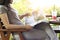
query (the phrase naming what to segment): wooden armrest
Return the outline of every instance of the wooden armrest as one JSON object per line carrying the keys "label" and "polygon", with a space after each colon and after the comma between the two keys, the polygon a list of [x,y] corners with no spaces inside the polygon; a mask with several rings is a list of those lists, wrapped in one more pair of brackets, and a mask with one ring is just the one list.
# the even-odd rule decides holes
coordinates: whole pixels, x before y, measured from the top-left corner
{"label": "wooden armrest", "polygon": [[0,29],[0,31],[6,31],[10,32],[8,31],[13,32],[20,32],[18,31],[23,32],[27,31],[29,30],[21,29]]}

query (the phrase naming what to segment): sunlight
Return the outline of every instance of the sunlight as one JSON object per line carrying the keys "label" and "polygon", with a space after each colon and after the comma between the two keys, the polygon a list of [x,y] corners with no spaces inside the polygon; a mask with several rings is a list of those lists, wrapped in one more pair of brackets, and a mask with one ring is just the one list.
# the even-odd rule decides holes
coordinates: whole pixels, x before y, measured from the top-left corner
{"label": "sunlight", "polygon": [[39,8],[44,9],[45,7],[48,8],[54,5],[59,6],[60,8],[60,0],[29,0],[31,4],[29,7],[32,7],[30,8],[35,9],[39,7]]}
{"label": "sunlight", "polygon": [[18,10],[19,13],[24,13],[28,11],[31,12],[35,10],[36,11],[40,10],[41,12],[41,10],[45,12],[46,13],[50,13],[51,15],[50,11],[53,9],[54,5],[55,5],[58,10],[60,7],[60,0],[13,0],[13,2],[12,7]]}
{"label": "sunlight", "polygon": [[[30,3],[29,8],[35,9],[38,8],[45,9],[43,8],[48,8],[54,5],[59,6],[60,8],[60,0],[28,0],[31,4]],[[13,0],[14,2],[13,3],[17,2],[15,3],[17,3],[21,1],[21,0],[16,1],[18,0]]]}

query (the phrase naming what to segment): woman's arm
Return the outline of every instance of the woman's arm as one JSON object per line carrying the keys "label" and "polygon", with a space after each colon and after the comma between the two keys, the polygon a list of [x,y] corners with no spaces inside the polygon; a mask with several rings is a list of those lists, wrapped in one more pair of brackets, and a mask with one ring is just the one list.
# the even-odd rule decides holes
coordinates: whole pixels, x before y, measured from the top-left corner
{"label": "woman's arm", "polygon": [[32,26],[28,25],[17,25],[10,24],[6,25],[6,28],[9,29],[28,29],[26,30],[32,29]]}
{"label": "woman's arm", "polygon": [[24,19],[22,18],[26,16],[24,15],[18,15],[20,19]]}
{"label": "woman's arm", "polygon": [[18,15],[20,19],[22,19],[26,16],[29,16],[31,14],[27,13],[26,14],[20,15]]}

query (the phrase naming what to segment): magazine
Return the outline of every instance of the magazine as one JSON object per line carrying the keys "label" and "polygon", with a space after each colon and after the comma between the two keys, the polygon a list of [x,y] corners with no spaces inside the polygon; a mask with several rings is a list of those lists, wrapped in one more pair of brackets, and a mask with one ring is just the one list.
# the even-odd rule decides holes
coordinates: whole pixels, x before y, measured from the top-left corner
{"label": "magazine", "polygon": [[32,26],[34,26],[42,22],[48,22],[45,20],[40,20],[36,22],[29,24]]}
{"label": "magazine", "polygon": [[31,25],[33,27],[37,24],[41,23],[42,22],[47,22],[47,20],[45,19],[37,21],[35,21],[33,16],[30,17],[26,18],[28,17],[23,18],[25,19],[25,24]]}

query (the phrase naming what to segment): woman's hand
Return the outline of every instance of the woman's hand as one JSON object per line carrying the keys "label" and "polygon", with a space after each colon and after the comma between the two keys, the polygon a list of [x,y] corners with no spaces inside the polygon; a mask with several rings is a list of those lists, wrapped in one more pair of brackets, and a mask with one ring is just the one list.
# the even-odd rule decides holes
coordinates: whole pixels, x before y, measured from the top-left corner
{"label": "woman's hand", "polygon": [[25,16],[30,16],[32,14],[30,13],[26,13]]}
{"label": "woman's hand", "polygon": [[27,14],[19,15],[20,20],[21,19],[22,19],[27,16],[28,16],[32,15],[29,13],[25,13]]}
{"label": "woman's hand", "polygon": [[26,29],[29,30],[33,28],[32,26],[28,25],[26,25]]}

